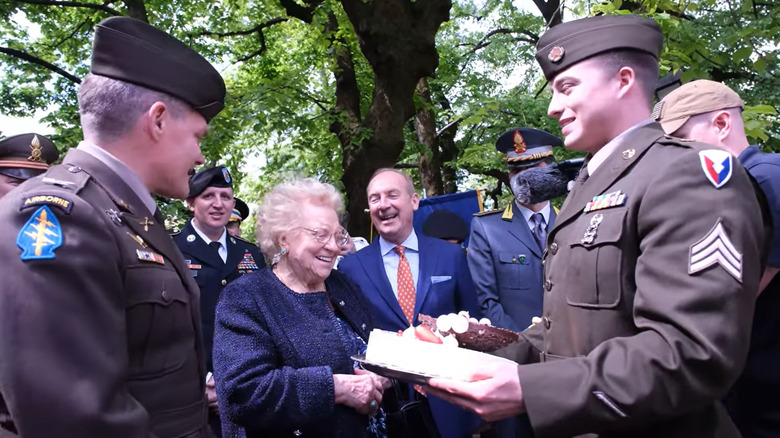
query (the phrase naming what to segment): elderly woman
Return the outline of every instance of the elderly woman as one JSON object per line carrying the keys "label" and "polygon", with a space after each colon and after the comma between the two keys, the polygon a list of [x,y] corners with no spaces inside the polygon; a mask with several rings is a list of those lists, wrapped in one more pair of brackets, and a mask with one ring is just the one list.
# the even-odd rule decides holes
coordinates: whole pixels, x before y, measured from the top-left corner
{"label": "elderly woman", "polygon": [[282,183],[266,195],[258,211],[258,242],[272,266],[232,282],[224,290],[218,305],[213,356],[218,399],[226,435],[242,436],[234,433],[237,425],[249,438],[307,436],[330,437],[363,437],[384,436],[384,418],[379,406],[389,380],[356,368],[351,356],[364,352],[365,342],[372,327],[368,306],[357,287],[343,275],[332,269],[337,256],[349,237],[339,223],[339,213],[343,208],[341,197],[334,187],[309,178]]}

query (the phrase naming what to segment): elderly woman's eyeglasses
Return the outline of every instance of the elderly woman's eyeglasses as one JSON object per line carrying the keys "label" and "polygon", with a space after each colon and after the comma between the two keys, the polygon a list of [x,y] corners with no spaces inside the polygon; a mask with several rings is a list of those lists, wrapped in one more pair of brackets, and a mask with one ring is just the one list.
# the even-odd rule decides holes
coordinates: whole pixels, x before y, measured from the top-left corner
{"label": "elderly woman's eyeglasses", "polygon": [[345,245],[349,241],[350,237],[346,229],[340,228],[332,233],[326,229],[317,228],[311,229],[304,227],[299,227],[302,229],[311,233],[316,240],[321,243],[327,243],[332,236],[337,245],[341,247]]}

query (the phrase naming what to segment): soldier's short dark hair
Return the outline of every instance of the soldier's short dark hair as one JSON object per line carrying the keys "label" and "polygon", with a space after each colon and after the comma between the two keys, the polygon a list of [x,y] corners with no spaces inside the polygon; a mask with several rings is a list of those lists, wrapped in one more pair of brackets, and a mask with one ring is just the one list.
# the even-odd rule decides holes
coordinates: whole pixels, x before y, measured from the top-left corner
{"label": "soldier's short dark hair", "polygon": [[174,118],[181,118],[191,110],[189,105],[178,99],[163,93],[130,83],[98,75],[88,74],[80,85],[78,95],[79,110],[82,127],[103,140],[113,140],[129,132],[141,115],[157,102],[164,103]]}
{"label": "soldier's short dark hair", "polygon": [[622,49],[602,53],[594,57],[597,61],[604,69],[607,74],[615,75],[624,67],[630,67],[635,73],[639,86],[649,105],[652,104],[655,88],[658,78],[659,65],[657,59],[647,52],[629,49]]}

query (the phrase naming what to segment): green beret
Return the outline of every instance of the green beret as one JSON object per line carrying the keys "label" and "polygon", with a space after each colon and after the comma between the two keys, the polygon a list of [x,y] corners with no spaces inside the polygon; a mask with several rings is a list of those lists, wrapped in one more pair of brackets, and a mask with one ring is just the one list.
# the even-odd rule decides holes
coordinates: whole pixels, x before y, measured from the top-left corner
{"label": "green beret", "polygon": [[631,49],[645,52],[658,59],[662,48],[662,33],[660,27],[654,20],[631,15],[620,15],[618,16],[602,16],[590,17],[560,24],[551,28],[539,39],[535,56],[546,78],[551,81],[557,74],[579,62],[599,54],[614,50]]}
{"label": "green beret", "polygon": [[144,22],[126,17],[111,17],[98,24],[95,33],[92,58],[91,73],[138,85],[170,95],[187,103],[208,121],[223,109],[226,92],[224,81],[218,72],[207,60],[178,40]]}
{"label": "green beret", "polygon": [[199,196],[207,187],[228,187],[232,188],[232,179],[227,168],[219,166],[202,170],[191,177],[190,182],[190,190],[187,199],[190,199]]}
{"label": "green beret", "polygon": [[59,157],[59,152],[49,139],[39,134],[27,133],[13,136],[0,140],[0,173],[10,177],[25,180],[33,177],[46,171]]}

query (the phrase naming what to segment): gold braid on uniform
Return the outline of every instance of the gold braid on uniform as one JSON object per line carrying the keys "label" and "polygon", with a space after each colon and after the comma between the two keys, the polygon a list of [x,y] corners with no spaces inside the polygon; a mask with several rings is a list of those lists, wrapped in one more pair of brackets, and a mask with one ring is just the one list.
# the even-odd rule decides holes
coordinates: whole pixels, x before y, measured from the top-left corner
{"label": "gold braid on uniform", "polygon": [[554,155],[552,151],[546,151],[548,152],[535,153],[533,154],[510,158],[505,158],[505,162],[509,163],[514,162],[520,162],[534,160]]}

